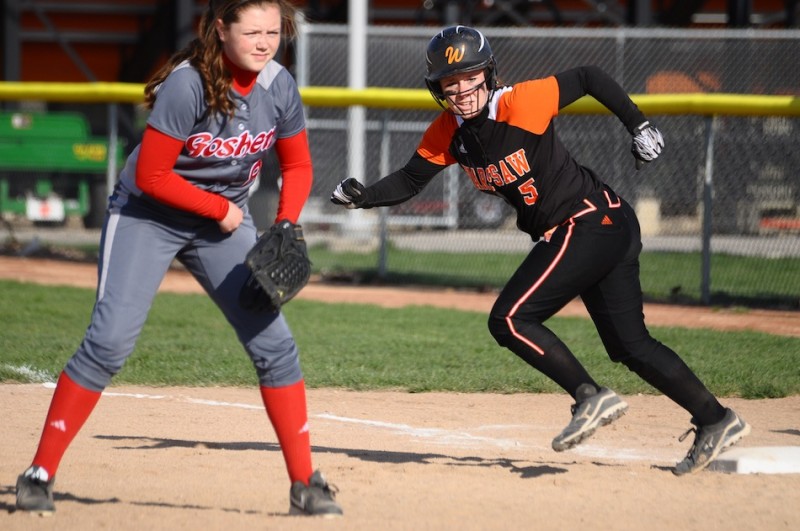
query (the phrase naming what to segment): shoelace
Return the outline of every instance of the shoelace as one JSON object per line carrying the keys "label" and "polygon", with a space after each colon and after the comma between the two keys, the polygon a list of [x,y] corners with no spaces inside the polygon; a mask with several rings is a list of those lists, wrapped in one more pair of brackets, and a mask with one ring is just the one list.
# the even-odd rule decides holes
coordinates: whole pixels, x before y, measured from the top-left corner
{"label": "shoelace", "polygon": [[697,448],[697,443],[699,439],[699,432],[695,427],[691,427],[684,433],[678,438],[679,442],[683,442],[693,431],[695,434],[695,439],[692,445],[687,454],[685,459],[692,459],[692,461],[695,461],[694,454]]}
{"label": "shoelace", "polygon": [[331,498],[335,498],[337,493],[339,492],[339,488],[335,485],[330,483],[326,483],[322,490],[331,496]]}
{"label": "shoelace", "polygon": [[679,442],[682,442],[693,432],[697,433],[697,429],[695,427],[691,427],[693,428],[690,428],[678,438]]}

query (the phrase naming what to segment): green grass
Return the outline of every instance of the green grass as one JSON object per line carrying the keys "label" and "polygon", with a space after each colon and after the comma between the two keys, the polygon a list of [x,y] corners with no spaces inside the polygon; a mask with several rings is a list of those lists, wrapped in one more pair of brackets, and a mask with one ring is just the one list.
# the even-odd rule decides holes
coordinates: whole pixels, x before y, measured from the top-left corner
{"label": "green grass", "polygon": [[[515,393],[559,391],[555,385],[506,350],[496,345],[487,330],[485,314],[425,307],[386,309],[368,305],[330,304],[295,299],[284,310],[299,345],[307,386],[356,389],[399,389],[414,392],[438,391]],[[114,380],[115,384],[209,386],[255,386],[255,374],[247,357],[220,312],[205,295],[159,294],[132,357]],[[0,381],[28,381],[54,380],[79,343],[88,324],[94,296],[93,290],[0,281],[0,323]],[[717,395],[751,398],[779,397],[800,394],[800,339],[750,332],[722,332],[651,327],[653,335],[677,351]],[[548,324],[569,345],[597,380],[625,394],[656,392],[623,366],[608,361],[590,321],[577,318],[553,318]]]}
{"label": "green grass", "polygon": [[[748,257],[714,254],[711,258],[711,303],[715,305],[736,305],[750,307],[777,307],[785,309],[800,309],[800,260],[793,258]],[[387,254],[387,274],[381,281],[391,284],[409,284],[498,289],[502,287],[526,256],[521,253],[468,253],[416,252],[389,247]],[[641,254],[641,282],[645,298],[652,301],[686,303],[698,303],[701,299],[701,253],[649,252]],[[333,252],[322,246],[314,246],[309,253],[316,270],[332,277],[340,276],[363,281],[374,281],[377,276],[378,253]]]}
{"label": "green grass", "polygon": [[[715,253],[711,258],[711,290],[712,302],[723,304],[733,302],[753,306],[765,306],[771,300],[774,304],[800,309],[800,261],[796,258],[774,258],[735,256]],[[643,290],[650,297],[657,300],[678,300],[685,298],[690,301],[699,301],[700,295],[701,254],[697,253],[651,252],[642,254],[640,261]]]}
{"label": "green grass", "polygon": [[[387,252],[385,276],[378,278],[378,252],[374,251],[364,253],[332,251],[325,245],[316,245],[308,249],[315,273],[332,278],[342,278],[356,282],[376,282],[397,285],[407,284],[483,289],[500,289],[526,256],[522,253],[472,253],[418,252],[398,249],[390,244]],[[796,258],[776,258],[737,256],[714,253],[711,257],[711,304],[717,306],[740,306],[800,310],[800,261]],[[642,289],[646,300],[672,303],[695,304],[701,301],[701,253],[645,252],[640,256]],[[56,247],[56,254],[70,256],[83,254],[87,259],[96,260],[98,250],[96,244],[72,247]]]}

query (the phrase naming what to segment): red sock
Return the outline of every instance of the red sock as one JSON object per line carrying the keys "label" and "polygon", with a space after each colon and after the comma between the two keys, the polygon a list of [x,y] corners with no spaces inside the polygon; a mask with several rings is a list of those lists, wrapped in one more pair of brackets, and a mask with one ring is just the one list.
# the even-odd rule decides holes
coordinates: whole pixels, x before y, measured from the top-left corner
{"label": "red sock", "polygon": [[289,477],[291,482],[300,481],[307,485],[313,471],[311,457],[310,438],[307,420],[307,409],[304,379],[295,384],[277,388],[260,387],[261,395],[269,417],[277,436],[286,464]]}
{"label": "red sock", "polygon": [[54,477],[60,462],[69,445],[79,431],[94,408],[102,393],[88,390],[80,386],[68,377],[66,373],[62,372],[59,378],[50,406],[40,440],[37,452],[31,464],[43,467],[48,473],[50,477]]}

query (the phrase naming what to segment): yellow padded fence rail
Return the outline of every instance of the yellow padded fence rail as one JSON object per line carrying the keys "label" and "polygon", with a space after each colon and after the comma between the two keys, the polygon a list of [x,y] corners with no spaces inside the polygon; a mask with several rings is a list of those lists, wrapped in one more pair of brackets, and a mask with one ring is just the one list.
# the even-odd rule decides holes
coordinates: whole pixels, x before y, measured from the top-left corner
{"label": "yellow padded fence rail", "polygon": [[[652,115],[722,115],[745,116],[800,116],[800,96],[786,95],[773,95],[681,93],[677,94],[633,94],[632,98],[644,113]],[[98,82],[84,83],[16,82],[0,82],[0,101],[36,101],[139,104],[143,101],[144,84]],[[437,104],[433,100],[427,90],[374,87],[362,89],[352,89],[344,87],[301,87],[300,91],[304,104],[309,106],[332,107],[363,106],[373,108],[412,109],[438,109]],[[609,112],[593,98],[585,97],[561,111],[566,114],[600,114]]]}

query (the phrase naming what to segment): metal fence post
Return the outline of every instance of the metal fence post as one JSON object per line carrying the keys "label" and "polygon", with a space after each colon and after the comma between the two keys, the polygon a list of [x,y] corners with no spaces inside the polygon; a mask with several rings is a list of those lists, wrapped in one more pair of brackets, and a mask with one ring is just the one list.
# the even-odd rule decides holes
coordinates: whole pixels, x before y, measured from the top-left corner
{"label": "metal fence post", "polygon": [[[387,275],[388,259],[388,207],[379,207],[379,246],[377,270],[378,278],[384,279]],[[389,166],[391,143],[389,127],[389,110],[385,110],[382,114],[379,174],[383,177],[389,173]]]}
{"label": "metal fence post", "polygon": [[714,142],[716,129],[717,117],[715,115],[706,117],[706,150],[705,171],[703,189],[702,247],[701,282],[700,288],[701,296],[701,304],[710,306],[711,298],[710,294],[711,274],[711,240],[713,211],[713,170]]}
{"label": "metal fence post", "polygon": [[118,108],[118,103],[110,103],[108,106],[108,131],[109,139],[108,143],[106,184],[107,186],[107,195],[111,195],[117,180],[117,162],[118,140],[118,122],[117,118]]}

